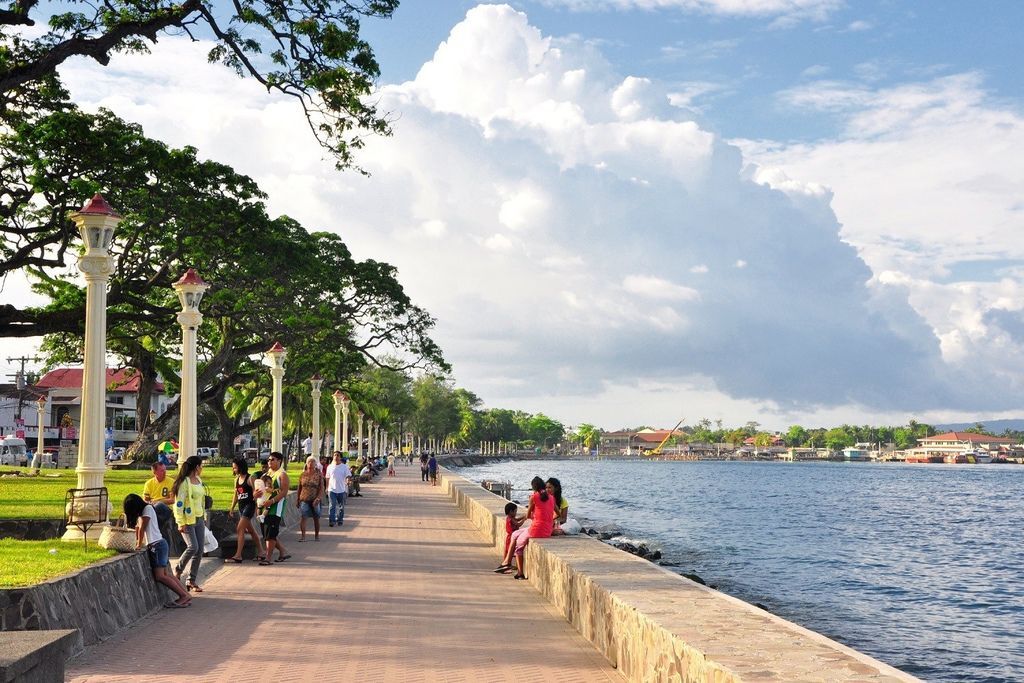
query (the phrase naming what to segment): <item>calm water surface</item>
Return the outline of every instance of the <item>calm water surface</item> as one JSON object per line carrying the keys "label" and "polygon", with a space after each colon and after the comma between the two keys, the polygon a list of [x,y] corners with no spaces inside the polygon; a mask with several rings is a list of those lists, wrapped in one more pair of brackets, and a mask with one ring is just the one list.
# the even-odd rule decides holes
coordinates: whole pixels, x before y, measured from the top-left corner
{"label": "calm water surface", "polygon": [[767,606],[769,610],[927,680],[977,682],[1024,681],[1024,467],[842,463],[563,461],[498,462],[459,470],[467,478],[511,480],[522,502],[532,476],[559,477],[571,506],[570,514],[594,524],[615,523],[630,537],[656,546],[683,572],[694,572],[726,593]]}

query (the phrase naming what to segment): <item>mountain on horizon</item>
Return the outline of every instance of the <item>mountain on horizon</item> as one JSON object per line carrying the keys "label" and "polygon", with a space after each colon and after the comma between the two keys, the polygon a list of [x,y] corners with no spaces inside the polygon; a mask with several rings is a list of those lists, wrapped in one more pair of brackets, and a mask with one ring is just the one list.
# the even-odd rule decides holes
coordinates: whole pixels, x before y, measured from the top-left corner
{"label": "mountain on horizon", "polygon": [[1001,434],[1007,429],[1014,431],[1024,431],[1024,419],[999,419],[995,420],[980,420],[973,422],[950,423],[933,426],[938,432],[951,431],[961,431],[967,428],[973,427],[976,423],[981,423],[987,431],[997,435]]}

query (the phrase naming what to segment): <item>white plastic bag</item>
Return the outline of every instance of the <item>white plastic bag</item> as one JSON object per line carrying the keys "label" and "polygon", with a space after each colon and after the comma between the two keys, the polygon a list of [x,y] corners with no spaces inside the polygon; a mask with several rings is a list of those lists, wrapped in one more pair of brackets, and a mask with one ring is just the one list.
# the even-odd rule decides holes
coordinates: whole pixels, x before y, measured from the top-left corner
{"label": "white plastic bag", "polygon": [[205,527],[205,531],[204,554],[213,552],[219,548],[219,544],[209,527]]}
{"label": "white plastic bag", "polygon": [[581,533],[581,523],[574,519],[570,518],[561,526],[562,532],[567,535],[575,535]]}

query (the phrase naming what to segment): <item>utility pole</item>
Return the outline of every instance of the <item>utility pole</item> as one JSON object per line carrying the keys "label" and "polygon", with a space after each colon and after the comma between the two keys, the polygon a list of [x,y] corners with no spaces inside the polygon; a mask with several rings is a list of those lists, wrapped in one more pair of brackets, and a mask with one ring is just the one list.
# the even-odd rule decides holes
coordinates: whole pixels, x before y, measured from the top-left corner
{"label": "utility pole", "polygon": [[11,363],[16,362],[20,364],[20,368],[16,373],[6,375],[15,379],[15,383],[18,393],[18,401],[16,415],[17,420],[22,418],[22,406],[24,398],[24,391],[26,386],[25,371],[25,365],[30,362],[38,363],[44,359],[35,356],[31,357],[23,356],[21,357],[8,357],[7,361]]}

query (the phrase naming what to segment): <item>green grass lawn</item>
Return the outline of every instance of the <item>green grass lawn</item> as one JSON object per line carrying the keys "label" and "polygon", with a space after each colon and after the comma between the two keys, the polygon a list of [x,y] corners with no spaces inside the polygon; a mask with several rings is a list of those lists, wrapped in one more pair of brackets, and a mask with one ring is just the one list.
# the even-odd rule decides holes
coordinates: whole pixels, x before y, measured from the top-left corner
{"label": "green grass lawn", "polygon": [[[77,486],[77,476],[74,470],[53,470],[43,469],[39,477],[6,477],[1,475],[15,471],[28,474],[29,468],[0,467],[0,519],[62,519],[66,491]],[[149,470],[108,469],[104,481],[113,510],[112,516],[116,519],[120,514],[122,501],[127,494],[134,493],[141,495],[144,483],[152,476]],[[233,490],[231,467],[203,467],[203,479],[214,499],[214,509],[226,510],[230,506]],[[170,470],[167,477],[174,478],[176,470]],[[297,477],[290,473],[292,479],[297,481]]]}
{"label": "green grass lawn", "polygon": [[59,540],[33,541],[21,541],[10,539],[0,539],[0,557],[4,558],[0,565],[0,588],[8,588],[35,585],[45,580],[65,574],[98,561],[109,556],[116,555],[117,551],[101,549],[92,541],[86,550],[80,542],[63,542]]}

